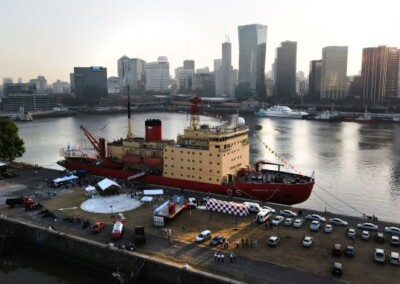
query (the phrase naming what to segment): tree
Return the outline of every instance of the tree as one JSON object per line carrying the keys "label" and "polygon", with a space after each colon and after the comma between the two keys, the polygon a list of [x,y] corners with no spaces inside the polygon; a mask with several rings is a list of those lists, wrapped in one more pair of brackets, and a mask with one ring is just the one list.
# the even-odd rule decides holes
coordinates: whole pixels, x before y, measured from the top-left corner
{"label": "tree", "polygon": [[0,120],[0,160],[13,161],[15,158],[22,157],[25,151],[24,142],[18,135],[18,129],[14,122],[10,120]]}

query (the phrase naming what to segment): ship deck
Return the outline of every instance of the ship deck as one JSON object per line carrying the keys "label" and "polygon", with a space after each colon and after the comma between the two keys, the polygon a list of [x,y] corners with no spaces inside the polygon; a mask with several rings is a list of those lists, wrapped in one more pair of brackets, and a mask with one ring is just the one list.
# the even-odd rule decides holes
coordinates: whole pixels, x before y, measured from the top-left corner
{"label": "ship deck", "polygon": [[298,184],[302,184],[311,182],[311,179],[308,177],[299,175],[292,173],[270,170],[266,170],[262,169],[259,173],[253,172],[247,172],[243,175],[238,177],[238,180],[243,183],[262,184],[277,183]]}

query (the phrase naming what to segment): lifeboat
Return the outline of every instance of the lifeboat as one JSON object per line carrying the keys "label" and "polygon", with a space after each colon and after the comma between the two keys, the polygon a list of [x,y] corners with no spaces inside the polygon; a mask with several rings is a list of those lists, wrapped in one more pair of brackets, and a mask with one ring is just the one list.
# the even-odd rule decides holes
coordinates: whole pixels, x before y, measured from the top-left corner
{"label": "lifeboat", "polygon": [[145,157],[144,160],[144,164],[151,165],[162,165],[163,163],[163,162],[162,158],[149,157]]}

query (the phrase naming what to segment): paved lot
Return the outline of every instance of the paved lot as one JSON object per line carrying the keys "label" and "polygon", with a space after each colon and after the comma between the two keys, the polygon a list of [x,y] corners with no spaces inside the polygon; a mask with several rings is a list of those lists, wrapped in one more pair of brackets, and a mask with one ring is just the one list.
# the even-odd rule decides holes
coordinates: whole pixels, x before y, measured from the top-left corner
{"label": "paved lot", "polygon": [[[374,240],[364,242],[358,238],[354,241],[345,237],[345,228],[337,228],[329,235],[322,232],[313,233],[308,230],[309,224],[305,224],[301,229],[283,226],[271,228],[255,224],[254,215],[237,219],[232,216],[200,210],[185,211],[166,227],[172,230],[172,245],[168,240],[167,236],[152,226],[152,204],[145,204],[129,213],[123,213],[127,218],[126,227],[127,229],[121,242],[125,244],[132,241],[132,228],[138,225],[146,225],[147,241],[146,246],[136,248],[139,252],[182,264],[186,263],[199,269],[233,278],[248,283],[335,283],[341,281],[355,283],[381,283],[394,279],[400,279],[400,268],[388,264],[382,265],[375,264],[372,259],[373,248],[377,246]],[[99,214],[87,213],[77,209],[55,210],[62,208],[73,208],[86,198],[82,193],[83,188],[57,188],[55,197],[44,181],[58,177],[58,172],[42,169],[37,172],[33,170],[19,170],[19,177],[0,181],[0,201],[3,205],[6,198],[26,194],[33,196],[34,200],[42,203],[58,215],[57,222],[52,218],[42,218],[37,211],[26,212],[20,208],[11,209],[1,206],[0,213],[47,226],[53,225],[56,229],[105,243],[112,242],[110,234],[113,220],[109,214]],[[331,253],[332,244],[337,242],[345,245],[354,243],[357,251],[355,259],[339,258],[344,266],[344,275],[341,279],[331,276],[330,272],[334,259]],[[215,234],[224,234],[231,243],[229,248],[211,248],[206,244],[194,244],[193,239],[202,229],[210,229]],[[62,221],[63,216],[79,216],[93,221],[100,220],[107,222],[105,230],[97,235],[92,235],[89,228],[83,229],[81,224],[70,223]],[[234,243],[241,237],[259,241],[257,248],[240,248],[236,250]],[[301,241],[305,234],[314,236],[315,243],[311,249],[301,247]],[[280,235],[281,241],[277,248],[266,247],[267,238],[272,235]],[[222,253],[226,256],[224,263],[214,262],[214,252]],[[353,226],[361,220],[357,218],[343,217]],[[399,251],[398,247],[393,249],[387,241],[382,247],[387,251],[394,250]],[[232,264],[228,258],[232,251],[237,257],[237,262]],[[184,192],[188,197],[196,194]],[[379,222],[381,228],[386,224]],[[307,213],[303,211],[303,216]]]}

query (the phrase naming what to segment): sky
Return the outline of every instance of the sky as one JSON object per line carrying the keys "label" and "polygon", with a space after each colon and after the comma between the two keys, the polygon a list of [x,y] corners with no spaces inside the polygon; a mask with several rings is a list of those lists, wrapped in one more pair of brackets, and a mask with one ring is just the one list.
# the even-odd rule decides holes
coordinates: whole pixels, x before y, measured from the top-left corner
{"label": "sky", "polygon": [[0,0],[0,78],[11,77],[16,81],[20,76],[24,83],[40,75],[45,76],[49,84],[57,80],[69,81],[69,73],[73,72],[73,67],[98,66],[107,67],[107,76],[117,76],[117,61],[122,55],[151,62],[156,61],[158,56],[167,56],[170,63],[170,74],[174,77],[174,69],[183,65],[183,60],[194,59],[196,68],[208,67],[213,70],[213,60],[222,56],[221,45],[228,37],[232,45],[232,63],[234,68],[238,68],[238,25],[257,24],[268,25],[267,38],[266,72],[270,70],[280,43],[288,40],[297,42],[297,71],[304,71],[308,77],[309,61],[321,59],[323,47],[334,45],[349,46],[347,75],[357,75],[361,69],[362,48],[384,45],[400,48],[400,1],[396,0],[365,1],[345,0],[326,1],[320,0],[200,0],[143,0]]}

